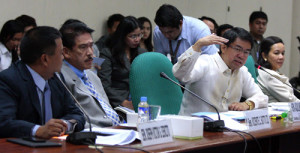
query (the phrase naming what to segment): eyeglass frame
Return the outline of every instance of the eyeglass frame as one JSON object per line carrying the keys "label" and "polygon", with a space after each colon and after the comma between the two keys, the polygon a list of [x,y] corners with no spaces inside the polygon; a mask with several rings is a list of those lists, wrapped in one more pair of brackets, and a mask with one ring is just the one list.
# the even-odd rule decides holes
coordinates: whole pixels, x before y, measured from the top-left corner
{"label": "eyeglass frame", "polygon": [[142,33],[138,34],[134,34],[130,36],[126,36],[129,38],[133,39],[134,40],[138,38],[141,38],[145,35]]}
{"label": "eyeglass frame", "polygon": [[249,56],[251,52],[251,48],[250,50],[248,49],[244,50],[241,46],[236,46],[228,45],[228,47],[232,48],[234,50],[239,53],[243,53],[244,55]]}

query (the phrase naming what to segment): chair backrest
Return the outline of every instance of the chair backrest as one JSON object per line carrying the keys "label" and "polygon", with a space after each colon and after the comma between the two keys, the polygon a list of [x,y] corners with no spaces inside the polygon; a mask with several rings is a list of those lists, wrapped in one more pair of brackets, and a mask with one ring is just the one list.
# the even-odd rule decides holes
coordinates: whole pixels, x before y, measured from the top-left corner
{"label": "chair backrest", "polygon": [[148,99],[148,105],[161,105],[161,114],[178,114],[180,107],[182,99],[183,94],[180,87],[165,79],[160,77],[160,73],[164,72],[171,78],[178,82],[174,76],[172,72],[172,65],[170,61],[167,57],[160,53],[152,52],[147,52],[142,54],[135,58],[131,65],[129,80],[130,78],[130,91],[134,107],[137,112],[138,105],[141,96],[146,96]]}
{"label": "chair backrest", "polygon": [[257,80],[258,73],[256,68],[255,67],[255,63],[253,57],[250,55],[249,55],[245,64],[245,65],[248,69],[249,72],[253,78],[256,83],[258,83]]}

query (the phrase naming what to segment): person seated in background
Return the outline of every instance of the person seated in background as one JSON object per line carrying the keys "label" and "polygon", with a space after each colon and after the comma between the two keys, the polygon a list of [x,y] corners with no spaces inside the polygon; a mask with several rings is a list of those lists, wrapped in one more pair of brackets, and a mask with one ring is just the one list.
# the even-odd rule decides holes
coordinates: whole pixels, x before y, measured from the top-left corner
{"label": "person seated in background", "polygon": [[0,72],[8,68],[11,64],[19,59],[18,56],[18,51],[21,39],[22,39],[23,35],[24,32],[23,27],[18,21],[12,20],[8,20],[3,26],[0,33]]}
{"label": "person seated in background", "polygon": [[[189,89],[212,104],[220,111],[226,111],[230,110],[239,111],[250,110],[256,108],[260,108],[267,107],[268,98],[260,89],[248,72],[247,68],[242,65],[244,65],[251,50],[252,43],[252,37],[246,30],[237,27],[230,30],[226,31],[222,38],[213,34],[200,39],[180,56],[177,63],[173,67],[174,76]],[[197,112],[206,112],[215,111],[212,107],[203,102],[187,92],[184,92],[183,98],[179,114],[184,115],[190,115]],[[205,55],[201,54],[201,48],[206,45],[217,44],[221,45],[221,51],[213,55]],[[247,101],[239,102],[241,97],[245,97]]]}
{"label": "person seated in background", "polygon": [[198,18],[205,23],[209,28],[211,32],[212,33],[216,33],[218,28],[218,25],[216,21],[212,18],[205,16],[200,17],[202,18]]}
{"label": "person seated in background", "polygon": [[108,41],[109,46],[101,51],[100,57],[104,58],[105,60],[101,66],[101,70],[97,72],[103,84],[103,86],[109,99],[111,105],[114,107],[121,105],[128,108],[133,109],[133,105],[131,100],[129,88],[129,78],[130,68],[131,64],[136,57],[142,53],[147,52],[147,50],[140,48],[139,45],[141,39],[143,35],[141,26],[136,18],[132,16],[126,16],[121,22],[117,28],[116,32],[112,36]]}
{"label": "person seated in background", "polygon": [[282,66],[284,62],[285,58],[285,52],[286,52],[284,44],[282,40],[278,37],[274,36],[270,36],[262,40],[260,47],[260,55],[258,60],[258,64],[265,68],[266,72],[260,69],[258,71],[258,82],[260,87],[265,94],[269,96],[269,102],[293,102],[300,101],[294,94],[293,90],[294,89],[290,87],[291,85],[289,82],[289,78],[283,74],[279,72],[279,70]]}
{"label": "person seated in background", "polygon": [[25,32],[26,32],[33,28],[37,27],[37,25],[35,19],[33,17],[26,15],[25,16],[24,14],[20,16],[15,19],[15,20],[19,22],[23,25],[24,31]]}
{"label": "person seated in background", "polygon": [[233,25],[227,24],[223,24],[219,26],[216,32],[217,36],[223,36],[224,33],[229,30],[235,27],[231,26]]}
{"label": "person seated in background", "polygon": [[144,17],[142,17],[138,18],[138,19],[140,23],[143,27],[142,31],[143,35],[143,37],[141,39],[140,43],[140,47],[145,49],[149,51],[153,51],[152,36],[152,26],[151,22],[148,18]]}
{"label": "person seated in background", "polygon": [[32,136],[45,139],[49,139],[54,136],[59,136],[66,133],[70,133],[74,131],[79,131],[83,130],[85,122],[84,116],[75,104],[73,100],[55,73],[60,71],[62,63],[63,57],[62,53],[63,49],[61,35],[57,29],[50,27],[43,26],[32,29],[27,32],[22,40],[20,48],[21,52],[21,60],[14,63],[7,69],[0,73],[0,137],[32,137]]}
{"label": "person seated in background", "polygon": [[252,12],[249,18],[249,31],[253,39],[253,45],[252,49],[251,54],[256,63],[259,57],[259,48],[260,44],[264,37],[263,36],[267,28],[268,19],[267,14],[261,11],[256,11]]}
{"label": "person seated in background", "polygon": [[[62,66],[61,72],[65,79],[66,85],[75,97],[79,102],[89,117],[92,125],[92,127],[105,127],[119,124],[119,117],[117,113],[113,110],[110,104],[106,94],[103,88],[101,81],[97,75],[89,69],[91,69],[93,61],[93,40],[91,35],[94,30],[87,27],[84,23],[78,22],[74,22],[72,23],[63,25],[60,30],[64,47],[63,51],[64,59],[65,59]],[[90,126],[86,122],[86,127]]]}
{"label": "person seated in background", "polygon": [[[174,65],[177,61],[177,58],[186,50],[195,43],[195,42],[201,38],[211,34],[209,28],[205,23],[198,19],[191,17],[187,16],[183,16],[177,8],[173,6],[168,4],[163,4],[157,11],[155,17],[155,22],[157,25],[154,30],[153,40],[154,44],[154,51],[161,53],[168,57]],[[214,54],[219,50],[213,44],[209,46],[205,46],[202,48],[203,54]]]}
{"label": "person seated in background", "polygon": [[[107,21],[107,29],[108,35],[104,35],[100,37],[96,43],[95,43],[97,47],[99,50],[100,52],[103,48],[107,48],[107,44],[106,42],[110,36],[114,35],[113,34],[116,30],[121,21],[124,19],[124,16],[120,14],[114,14],[110,16],[109,17]],[[99,57],[98,55],[97,57]]]}
{"label": "person seated in background", "polygon": [[[291,85],[295,88],[294,90],[294,94],[299,100],[300,98],[300,91],[299,93],[300,87],[300,73],[299,71],[298,76],[294,77],[292,77],[289,81]],[[298,90],[295,90],[296,89]]]}
{"label": "person seated in background", "polygon": [[[37,25],[35,19],[33,17],[26,15],[22,15],[18,17],[15,20],[22,24],[24,30],[24,34],[25,33],[31,29],[37,27]],[[20,50],[18,46],[17,54],[20,59]]]}

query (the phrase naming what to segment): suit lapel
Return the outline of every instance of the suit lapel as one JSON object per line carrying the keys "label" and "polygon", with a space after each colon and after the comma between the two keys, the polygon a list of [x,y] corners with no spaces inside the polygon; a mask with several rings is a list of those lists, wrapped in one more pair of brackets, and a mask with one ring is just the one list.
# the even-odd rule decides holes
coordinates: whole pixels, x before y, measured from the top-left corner
{"label": "suit lapel", "polygon": [[90,92],[86,87],[84,83],[81,80],[69,66],[63,62],[63,65],[64,69],[66,72],[70,77],[73,81],[74,86],[75,84],[76,89],[77,89],[89,95],[92,95],[93,96]]}
{"label": "suit lapel", "polygon": [[26,65],[21,62],[18,64],[18,68],[20,72],[19,74],[20,74],[26,85],[30,99],[30,101],[38,113],[40,118],[40,123],[42,123],[41,112],[41,107],[39,98],[37,92],[36,86],[30,73],[26,66]]}

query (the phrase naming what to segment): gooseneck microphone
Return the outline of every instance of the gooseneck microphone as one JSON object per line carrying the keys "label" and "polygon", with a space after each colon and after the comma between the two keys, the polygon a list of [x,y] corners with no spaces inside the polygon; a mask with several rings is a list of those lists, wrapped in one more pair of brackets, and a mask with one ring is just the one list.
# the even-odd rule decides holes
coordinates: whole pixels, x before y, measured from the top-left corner
{"label": "gooseneck microphone", "polygon": [[275,78],[284,84],[288,86],[293,89],[299,93],[300,93],[300,91],[292,86],[288,84],[285,82],[284,82],[281,80],[273,76],[272,74],[267,71],[261,66],[259,64],[255,63],[255,66],[256,68],[261,70],[267,73],[274,78]]}
{"label": "gooseneck microphone", "polygon": [[193,92],[186,88],[181,85],[175,81],[173,80],[167,75],[163,72],[161,72],[160,75],[161,77],[166,79],[170,81],[179,86],[191,94],[207,104],[215,109],[218,115],[218,120],[212,121],[206,121],[204,124],[204,130],[209,131],[223,131],[223,129],[225,126],[224,121],[220,119],[220,115],[218,109],[213,105],[208,102]]}
{"label": "gooseneck microphone", "polygon": [[69,93],[72,97],[76,103],[78,107],[83,113],[86,116],[88,124],[89,124],[89,131],[91,132],[76,132],[69,134],[66,140],[66,141],[71,143],[74,144],[93,144],[94,146],[95,142],[96,138],[97,138],[97,134],[93,132],[92,131],[91,122],[89,117],[84,109],[72,93],[67,87],[63,81],[60,79],[62,79],[59,73],[56,72],[55,74],[56,74],[58,78],[64,87]]}

